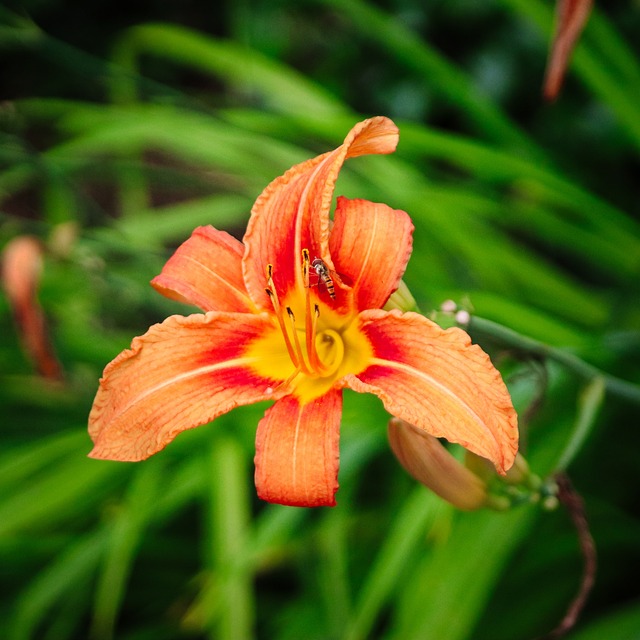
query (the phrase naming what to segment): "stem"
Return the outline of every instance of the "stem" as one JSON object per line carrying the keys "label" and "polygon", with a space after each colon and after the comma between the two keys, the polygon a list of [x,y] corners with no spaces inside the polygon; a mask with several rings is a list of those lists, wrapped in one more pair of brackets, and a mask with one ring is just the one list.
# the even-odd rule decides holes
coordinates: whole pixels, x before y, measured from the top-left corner
{"label": "stem", "polygon": [[565,507],[576,529],[584,563],[583,574],[578,591],[560,624],[543,639],[545,640],[554,640],[565,636],[574,626],[594,585],[597,565],[597,554],[594,541],[590,532],[582,498],[575,490],[568,476],[564,473],[556,474],[556,480],[558,484],[558,498]]}
{"label": "stem", "polygon": [[489,320],[472,315],[468,324],[469,331],[493,338],[509,346],[536,356],[557,362],[579,376],[589,380],[601,377],[607,391],[631,401],[640,404],[640,386],[607,373],[581,359],[572,353],[559,349],[518,333],[504,326]]}

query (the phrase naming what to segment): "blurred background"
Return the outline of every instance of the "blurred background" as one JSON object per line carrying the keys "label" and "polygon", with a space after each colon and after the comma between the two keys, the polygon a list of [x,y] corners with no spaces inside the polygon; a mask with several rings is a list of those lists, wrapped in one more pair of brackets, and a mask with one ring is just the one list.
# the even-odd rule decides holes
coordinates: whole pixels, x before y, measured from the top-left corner
{"label": "blurred background", "polygon": [[[640,444],[640,219],[640,5],[632,0],[611,0],[596,7],[575,52],[562,93],[552,105],[541,100],[541,87],[555,16],[551,0],[287,0],[96,2],[34,0],[0,5],[0,251],[5,250],[0,325],[0,637],[11,639],[316,639],[529,640],[547,633],[560,621],[578,588],[584,568],[576,530],[565,509],[548,510],[528,499],[506,512],[459,512],[416,483],[399,466],[386,443],[387,416],[376,398],[345,393],[338,506],[333,509],[299,509],[263,504],[254,496],[253,461],[255,427],[266,406],[246,407],[181,436],[157,456],[138,464],[88,460],[87,417],[103,367],[150,325],[172,314],[192,311],[157,295],[147,283],[197,225],[212,224],[242,237],[252,203],[266,185],[293,164],[337,146],[355,122],[372,115],[390,115],[401,128],[400,146],[394,156],[351,159],[340,176],[336,193],[378,201],[406,210],[415,222],[414,251],[405,279],[424,313],[449,300],[517,334],[472,333],[502,371],[521,416],[523,452],[541,479],[565,466],[582,498],[599,556],[596,585],[570,639],[640,639],[638,455]],[[605,394],[597,393],[592,370],[583,362],[631,384],[608,378]]]}

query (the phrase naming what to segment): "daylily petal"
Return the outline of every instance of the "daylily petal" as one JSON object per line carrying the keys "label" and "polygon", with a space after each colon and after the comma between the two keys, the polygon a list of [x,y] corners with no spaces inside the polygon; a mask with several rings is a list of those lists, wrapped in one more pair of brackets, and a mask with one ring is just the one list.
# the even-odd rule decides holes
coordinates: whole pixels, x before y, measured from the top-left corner
{"label": "daylily petal", "polygon": [[330,250],[336,272],[341,276],[345,276],[347,282],[353,289],[357,309],[374,309],[382,307],[400,282],[411,253],[413,225],[408,215],[404,211],[392,209],[384,204],[374,203],[363,200],[350,200],[339,196],[330,237]]}
{"label": "daylily petal", "polygon": [[126,461],[142,460],[162,449],[182,431],[204,424],[238,406],[276,397],[270,380],[250,371],[245,353],[248,345],[271,327],[268,316],[261,315],[211,312],[204,315],[172,316],[162,323],[152,326],[146,334],[133,340],[131,348],[122,352],[105,368],[89,419],[89,432],[95,445],[90,457]]}
{"label": "daylily petal", "polygon": [[334,506],[338,484],[337,477],[339,466],[339,433],[342,405],[342,392],[335,389],[311,402],[302,405],[293,395],[282,398],[269,409],[259,424],[256,439],[255,482],[259,497],[269,502],[295,506]]}
{"label": "daylily petal", "polygon": [[240,312],[253,310],[254,306],[246,290],[242,273],[243,244],[231,235],[210,226],[203,226],[195,229],[190,238],[179,247],[163,268],[161,273],[151,281],[152,286],[159,292],[169,298],[198,306],[205,311],[223,311]]}
{"label": "daylily petal", "polygon": [[361,329],[371,343],[374,353],[370,366],[363,373],[346,378],[346,384],[356,391],[373,393],[379,396],[390,413],[424,430],[435,437],[442,437],[462,445],[471,451],[492,461],[499,472],[504,474],[513,463],[518,445],[517,417],[505,385],[486,353],[478,345],[472,345],[469,336],[457,327],[445,330],[419,314],[371,310],[360,313]]}
{"label": "daylily petal", "polygon": [[279,295],[283,296],[295,286],[300,291],[303,286],[300,264],[302,248],[308,249],[312,258],[321,257],[329,268],[333,269],[328,249],[329,225],[329,214],[335,182],[345,159],[366,154],[386,154],[394,151],[398,140],[398,129],[392,121],[384,117],[377,117],[359,123],[350,131],[342,145],[333,151],[316,157],[293,167],[270,184],[258,198],[253,208],[244,240],[246,248],[243,264],[246,286],[253,300],[264,308],[272,308],[265,290],[265,269],[269,263],[274,267],[273,279]]}

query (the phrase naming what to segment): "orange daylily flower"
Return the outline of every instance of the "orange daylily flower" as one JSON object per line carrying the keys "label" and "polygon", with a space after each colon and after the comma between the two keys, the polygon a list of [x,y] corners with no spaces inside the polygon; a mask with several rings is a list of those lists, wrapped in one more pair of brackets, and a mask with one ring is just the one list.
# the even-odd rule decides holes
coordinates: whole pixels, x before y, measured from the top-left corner
{"label": "orange daylily flower", "polygon": [[43,310],[39,303],[37,294],[43,269],[43,246],[35,237],[23,235],[12,239],[4,248],[0,256],[0,281],[6,293],[24,349],[33,362],[39,374],[44,378],[55,381],[60,381],[64,378],[62,368],[57,358],[47,330],[47,321]]}
{"label": "orange daylily flower", "polygon": [[380,309],[399,284],[411,252],[413,226],[407,213],[381,204],[339,197],[332,223],[329,214],[335,182],[345,159],[368,154],[388,154],[396,149],[399,133],[392,120],[378,116],[355,125],[339,148],[293,167],[266,188],[254,205],[243,242],[211,227],[200,227],[180,246],[151,285],[166,296],[202,307],[204,314],[173,316],[149,329],[106,367],[88,422],[94,445],[91,457],[129,461],[142,460],[161,450],[180,432],[206,423],[240,405],[275,400],[258,424],[254,476],[259,497],[270,502],[304,506],[335,505],[339,459],[339,435],[343,388],[376,394],[390,413],[435,436],[448,438],[491,460],[502,474],[512,465],[517,448],[517,419],[505,386],[486,354],[459,328],[444,330],[419,314]]}

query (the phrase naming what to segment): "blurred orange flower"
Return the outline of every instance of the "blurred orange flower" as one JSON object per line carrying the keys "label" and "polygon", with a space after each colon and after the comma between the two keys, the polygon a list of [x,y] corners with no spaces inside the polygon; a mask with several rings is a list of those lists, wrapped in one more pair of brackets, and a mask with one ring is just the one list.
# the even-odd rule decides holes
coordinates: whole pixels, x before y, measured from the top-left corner
{"label": "blurred orange flower", "polygon": [[553,100],[559,95],[572,52],[587,22],[593,6],[593,0],[557,0],[557,22],[548,60],[543,90],[544,97],[549,100]]}
{"label": "blurred orange flower", "polygon": [[356,124],[339,148],[293,167],[267,187],[254,204],[243,243],[212,227],[199,227],[175,253],[151,284],[165,296],[200,306],[206,313],[171,317],[149,329],[106,367],[88,422],[94,445],[91,457],[136,462],[159,451],[181,432],[210,421],[237,406],[268,400],[275,400],[257,426],[255,483],[260,497],[270,502],[304,506],[335,505],[339,459],[339,436],[343,388],[376,394],[390,413],[435,436],[448,438],[491,460],[502,474],[512,465],[517,448],[517,418],[504,383],[486,354],[459,328],[444,330],[419,314],[380,309],[399,285],[411,252],[413,226],[408,214],[381,204],[339,197],[332,223],[329,214],[335,182],[345,159],[368,154],[387,154],[395,151],[399,133],[392,121],[381,116]]}
{"label": "blurred orange flower", "polygon": [[43,252],[41,243],[35,237],[23,235],[15,238],[6,245],[2,253],[2,284],[13,312],[14,317],[24,348],[40,375],[51,380],[62,380],[62,370],[48,336],[45,316],[37,297],[42,272]]}

